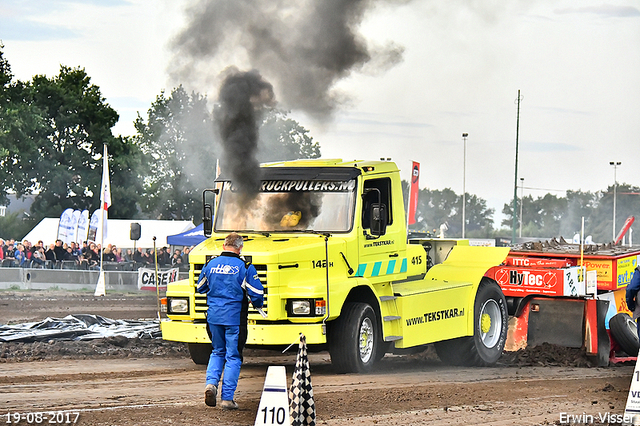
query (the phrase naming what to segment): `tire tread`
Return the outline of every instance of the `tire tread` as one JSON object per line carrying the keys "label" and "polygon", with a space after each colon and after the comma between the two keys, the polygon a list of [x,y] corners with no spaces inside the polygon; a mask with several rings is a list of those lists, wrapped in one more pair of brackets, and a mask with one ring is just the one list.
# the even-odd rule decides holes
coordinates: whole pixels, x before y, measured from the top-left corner
{"label": "tire tread", "polygon": [[[368,303],[354,303],[350,302],[344,304],[340,317],[332,322],[329,335],[329,344],[332,366],[337,373],[367,372],[370,368],[361,366],[353,352],[358,348],[354,344],[358,339],[361,314],[368,309],[374,310]],[[381,343],[379,340],[380,331],[374,311],[374,320],[375,335],[373,361],[378,360],[378,351],[381,350]],[[349,345],[344,343],[349,341]]]}
{"label": "tire tread", "polygon": [[[476,337],[473,335],[448,340],[435,343],[436,352],[441,360],[446,364],[458,366],[489,366],[495,363],[484,360],[479,352],[479,349],[476,342]],[[502,296],[503,307],[506,311],[506,302],[499,286],[492,280],[485,277],[481,282],[476,293],[476,297],[487,288],[496,287]],[[476,324],[476,300],[474,303],[474,333],[475,335]],[[508,315],[502,320],[505,324],[508,320]],[[506,332],[504,337],[506,338]]]}
{"label": "tire tread", "polygon": [[626,353],[630,356],[636,356],[640,346],[638,336],[631,335],[627,325],[628,321],[633,321],[627,313],[618,313],[609,320],[609,325],[612,336],[623,350]]}
{"label": "tire tread", "polygon": [[199,343],[188,343],[188,348],[190,356],[193,362],[198,365],[207,365],[209,361],[210,355],[212,351],[212,347],[211,344]]}

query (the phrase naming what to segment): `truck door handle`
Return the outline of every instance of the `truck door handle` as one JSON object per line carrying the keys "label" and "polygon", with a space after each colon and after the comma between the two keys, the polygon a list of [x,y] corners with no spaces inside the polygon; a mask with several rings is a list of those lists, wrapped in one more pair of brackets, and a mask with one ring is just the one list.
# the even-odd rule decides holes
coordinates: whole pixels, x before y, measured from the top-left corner
{"label": "truck door handle", "polygon": [[389,257],[397,257],[400,255],[397,253],[393,253],[395,254],[390,254]]}

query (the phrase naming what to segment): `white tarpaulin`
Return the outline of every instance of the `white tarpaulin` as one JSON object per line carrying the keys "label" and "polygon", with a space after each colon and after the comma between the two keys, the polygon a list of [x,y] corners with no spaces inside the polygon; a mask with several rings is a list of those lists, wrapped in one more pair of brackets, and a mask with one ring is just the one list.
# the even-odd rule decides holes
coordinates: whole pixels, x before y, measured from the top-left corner
{"label": "white tarpaulin", "polygon": [[[140,223],[141,227],[141,238],[135,243],[136,247],[149,248],[153,248],[153,237],[156,236],[156,247],[162,247],[166,245],[167,236],[173,235],[187,231],[195,227],[191,221],[147,220],[108,219],[109,227],[108,238],[105,238],[104,244],[114,244],[119,247],[124,248],[132,248],[135,242],[130,239],[130,229],[131,223]],[[56,240],[59,218],[45,218],[23,238],[33,243],[37,243],[41,239],[47,246]],[[98,229],[98,233],[96,241],[100,241],[100,229]]]}
{"label": "white tarpaulin", "polygon": [[75,314],[60,318],[53,318],[49,317],[44,320],[37,322],[8,325],[0,325],[0,342],[26,342],[47,341],[52,339],[73,340],[87,340],[115,336],[123,336],[129,338],[158,338],[161,336],[158,320],[114,320],[97,315],[85,314]]}

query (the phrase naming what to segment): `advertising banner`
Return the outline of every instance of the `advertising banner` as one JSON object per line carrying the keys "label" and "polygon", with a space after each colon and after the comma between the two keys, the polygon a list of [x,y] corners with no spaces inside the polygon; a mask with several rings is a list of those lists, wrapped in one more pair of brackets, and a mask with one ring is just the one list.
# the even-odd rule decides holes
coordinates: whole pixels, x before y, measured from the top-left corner
{"label": "advertising banner", "polygon": [[83,210],[80,215],[78,220],[77,233],[77,239],[76,241],[80,244],[87,240],[89,224],[89,210]]}
{"label": "advertising banner", "polygon": [[[156,291],[155,274],[155,270],[147,268],[138,268],[138,288],[141,290],[145,290]],[[179,268],[173,268],[165,271],[158,271],[158,287],[160,291],[166,291],[167,284],[178,280]]]}
{"label": "advertising banner", "polygon": [[586,286],[584,272],[581,267],[573,267],[558,269],[528,268],[509,266],[501,266],[491,268],[486,275],[495,279],[502,289],[505,296],[523,297],[530,294],[541,294],[555,296],[583,296],[586,292]]}
{"label": "advertising banner", "polygon": [[96,209],[91,216],[89,225],[88,234],[87,240],[91,242],[96,242],[97,236],[97,232],[99,227],[101,210],[100,209]]}
{"label": "advertising banner", "polygon": [[586,258],[583,263],[587,270],[595,270],[597,273],[597,280],[599,289],[615,290],[617,287],[616,282],[618,277],[614,277],[613,264],[616,261],[612,259],[590,259]]}
{"label": "advertising banner", "polygon": [[71,229],[69,234],[68,241],[64,241],[67,243],[74,242],[78,242],[77,235],[77,228],[79,219],[81,215],[81,211],[79,210],[74,210],[73,212],[71,225]]}
{"label": "advertising banner", "polygon": [[619,288],[628,285],[631,281],[634,271],[637,265],[638,260],[636,255],[632,255],[617,260],[616,270],[617,280],[616,284],[617,288]]}
{"label": "advertising banner", "polygon": [[58,239],[64,242],[69,242],[70,237],[73,232],[72,226],[73,218],[73,209],[69,208],[64,210],[60,217],[57,238]]}

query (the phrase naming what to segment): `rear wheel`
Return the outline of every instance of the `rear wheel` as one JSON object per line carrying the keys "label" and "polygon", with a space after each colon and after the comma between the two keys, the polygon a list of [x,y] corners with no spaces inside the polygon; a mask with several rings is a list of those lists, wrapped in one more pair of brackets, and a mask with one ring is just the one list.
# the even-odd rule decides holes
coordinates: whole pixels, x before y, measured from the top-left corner
{"label": "rear wheel", "polygon": [[485,277],[481,282],[477,292],[474,307],[474,335],[435,343],[435,347],[439,357],[443,362],[454,365],[477,366],[485,366],[494,364],[501,356],[506,342],[508,317],[505,297],[496,282]]}
{"label": "rear wheel", "polygon": [[208,344],[202,343],[188,343],[188,348],[191,358],[195,364],[200,365],[208,365],[209,360],[212,350],[212,346],[209,342]]}
{"label": "rear wheel", "polygon": [[618,313],[610,319],[609,324],[611,333],[613,337],[625,353],[631,356],[637,356],[640,346],[639,337],[637,333],[637,326],[633,319],[626,313]]}
{"label": "rear wheel", "polygon": [[381,332],[375,312],[369,304],[363,303],[346,303],[343,308],[341,316],[331,324],[329,339],[329,349],[333,366],[339,372],[345,373],[354,372],[362,373],[370,371],[377,360],[381,358],[380,353],[382,349]]}

